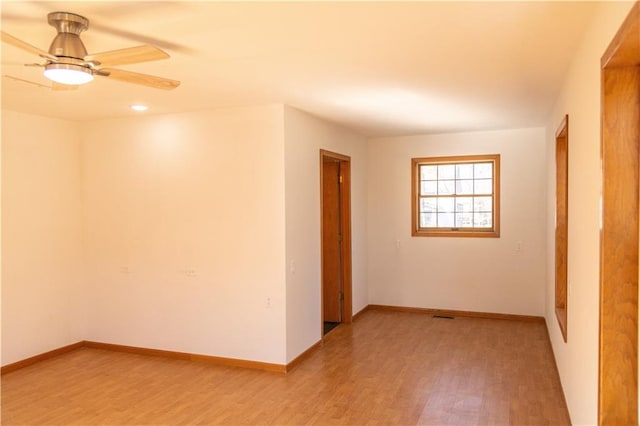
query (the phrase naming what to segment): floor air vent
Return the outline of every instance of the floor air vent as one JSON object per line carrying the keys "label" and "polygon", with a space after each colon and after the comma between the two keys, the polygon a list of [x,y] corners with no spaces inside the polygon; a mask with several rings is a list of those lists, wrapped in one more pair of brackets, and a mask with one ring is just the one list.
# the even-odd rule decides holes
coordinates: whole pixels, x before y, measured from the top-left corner
{"label": "floor air vent", "polygon": [[433,315],[433,318],[444,319],[449,319],[453,320],[454,318],[453,316],[441,315]]}

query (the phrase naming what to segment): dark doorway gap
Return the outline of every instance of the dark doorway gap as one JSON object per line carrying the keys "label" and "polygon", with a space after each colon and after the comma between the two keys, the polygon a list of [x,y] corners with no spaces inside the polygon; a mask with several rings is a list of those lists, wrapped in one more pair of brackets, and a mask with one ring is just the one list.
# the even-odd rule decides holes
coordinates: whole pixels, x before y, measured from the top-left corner
{"label": "dark doorway gap", "polygon": [[324,321],[323,335],[325,335],[334,329],[342,323],[336,322],[330,322]]}

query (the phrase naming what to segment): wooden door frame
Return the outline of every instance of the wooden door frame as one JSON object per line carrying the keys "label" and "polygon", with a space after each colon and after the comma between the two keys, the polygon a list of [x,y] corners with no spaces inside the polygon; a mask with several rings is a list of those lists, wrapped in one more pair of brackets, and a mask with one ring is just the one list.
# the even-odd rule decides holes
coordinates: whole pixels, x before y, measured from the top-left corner
{"label": "wooden door frame", "polygon": [[601,196],[602,212],[600,238],[600,294],[598,420],[600,425],[638,424],[638,272],[640,159],[640,4],[636,2],[605,53],[601,60],[602,82],[602,127],[601,142],[602,192]]}
{"label": "wooden door frame", "polygon": [[[330,159],[339,161],[342,180],[340,191],[340,220],[342,229],[341,264],[341,277],[343,290],[342,317],[342,323],[351,323],[353,318],[352,311],[352,277],[351,210],[351,160],[349,156],[321,149],[320,152],[320,207],[321,225],[320,229],[321,251],[321,284],[320,289],[321,311],[321,321],[320,326],[323,327],[324,320],[323,293],[323,274],[322,270],[323,260],[322,238],[323,232],[322,216],[323,206],[323,163],[325,159]],[[322,329],[320,334],[323,335]]]}
{"label": "wooden door frame", "polygon": [[555,313],[564,341],[567,342],[568,334],[567,322],[568,318],[568,180],[569,166],[568,162],[569,148],[569,117],[567,113],[563,119],[556,133],[555,145],[556,165],[556,186],[555,255]]}

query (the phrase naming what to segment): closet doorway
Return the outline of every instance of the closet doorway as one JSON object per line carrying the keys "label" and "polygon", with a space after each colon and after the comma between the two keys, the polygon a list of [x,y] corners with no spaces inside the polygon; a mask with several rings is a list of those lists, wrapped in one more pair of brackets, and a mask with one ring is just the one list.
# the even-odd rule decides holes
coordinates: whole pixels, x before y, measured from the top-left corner
{"label": "closet doorway", "polygon": [[322,320],[321,328],[323,336],[342,323],[352,323],[351,256],[350,169],[350,157],[321,149],[320,154],[321,230],[321,280]]}

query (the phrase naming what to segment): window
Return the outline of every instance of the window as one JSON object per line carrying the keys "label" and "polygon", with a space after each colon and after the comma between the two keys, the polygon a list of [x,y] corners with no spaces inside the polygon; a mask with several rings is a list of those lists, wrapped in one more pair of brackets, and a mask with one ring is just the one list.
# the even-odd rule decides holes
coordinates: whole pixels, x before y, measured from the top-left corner
{"label": "window", "polygon": [[499,237],[499,168],[500,154],[450,157],[412,158],[412,236],[495,237]]}

